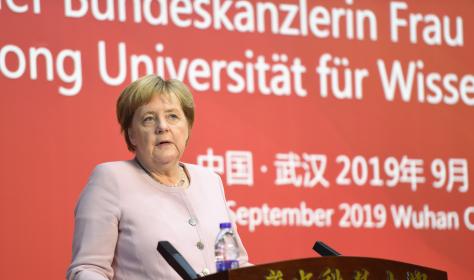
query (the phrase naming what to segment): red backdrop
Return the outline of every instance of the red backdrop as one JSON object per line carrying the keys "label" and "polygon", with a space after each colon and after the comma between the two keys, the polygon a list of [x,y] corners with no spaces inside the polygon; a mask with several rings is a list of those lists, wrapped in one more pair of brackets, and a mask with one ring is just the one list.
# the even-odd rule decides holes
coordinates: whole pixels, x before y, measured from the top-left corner
{"label": "red backdrop", "polygon": [[[474,210],[472,183],[474,172],[474,134],[471,123],[474,118],[473,34],[472,1],[409,1],[405,2],[373,1],[215,1],[129,1],[123,8],[117,0],[95,6],[95,1],[66,1],[54,4],[43,1],[0,1],[0,119],[1,123],[0,210],[2,223],[0,237],[0,279],[58,279],[63,277],[70,261],[74,205],[93,167],[100,162],[131,158],[116,124],[114,106],[119,93],[135,76],[153,72],[184,79],[194,93],[197,120],[183,161],[210,166],[221,173],[230,205],[239,225],[239,232],[254,264],[315,256],[311,249],[315,240],[323,240],[344,254],[388,258],[447,270],[452,279],[467,279],[473,274]],[[356,68],[362,77],[358,92],[355,80]],[[134,62],[141,61],[134,75]]]}

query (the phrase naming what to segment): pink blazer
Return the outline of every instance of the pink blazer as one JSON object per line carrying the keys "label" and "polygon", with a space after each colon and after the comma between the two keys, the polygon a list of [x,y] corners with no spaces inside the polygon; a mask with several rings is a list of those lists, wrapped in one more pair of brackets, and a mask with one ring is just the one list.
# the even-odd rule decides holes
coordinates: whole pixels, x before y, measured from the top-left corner
{"label": "pink blazer", "polygon": [[[134,161],[130,160],[100,164],[94,170],[86,186],[81,195],[75,211],[75,224],[72,262],[67,272],[67,279],[90,280],[115,279],[119,280],[148,279],[180,279],[179,275],[171,268],[156,250],[158,241],[167,240],[186,258],[196,272],[205,274],[215,272],[214,255],[214,242],[219,229],[219,223],[231,221],[224,194],[222,182],[218,175],[200,166],[189,164],[184,165],[191,182],[187,189],[165,186],[152,179]],[[248,256],[233,224],[241,250],[241,266],[247,265]]]}

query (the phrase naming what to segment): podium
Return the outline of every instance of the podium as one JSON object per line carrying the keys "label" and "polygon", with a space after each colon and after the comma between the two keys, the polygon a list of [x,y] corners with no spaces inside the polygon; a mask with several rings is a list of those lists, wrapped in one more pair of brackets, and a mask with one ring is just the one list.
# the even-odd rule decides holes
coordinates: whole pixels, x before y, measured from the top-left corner
{"label": "podium", "polygon": [[272,263],[232,270],[209,275],[202,278],[204,280],[238,280],[242,279],[255,280],[326,280],[368,280],[372,279],[381,280],[418,280],[447,279],[447,273],[444,271],[412,264],[390,260],[362,257],[356,257],[338,256],[336,257],[326,257],[299,259]]}

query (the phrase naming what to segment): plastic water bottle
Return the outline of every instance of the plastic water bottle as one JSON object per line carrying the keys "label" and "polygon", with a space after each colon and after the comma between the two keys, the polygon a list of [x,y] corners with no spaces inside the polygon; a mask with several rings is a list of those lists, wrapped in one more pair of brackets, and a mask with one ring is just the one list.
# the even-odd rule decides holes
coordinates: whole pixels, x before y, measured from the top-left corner
{"label": "plastic water bottle", "polygon": [[217,272],[225,271],[230,269],[234,269],[239,267],[239,262],[238,260],[240,253],[239,247],[231,226],[231,223],[220,223],[220,231],[217,236],[215,244],[215,252],[216,268]]}

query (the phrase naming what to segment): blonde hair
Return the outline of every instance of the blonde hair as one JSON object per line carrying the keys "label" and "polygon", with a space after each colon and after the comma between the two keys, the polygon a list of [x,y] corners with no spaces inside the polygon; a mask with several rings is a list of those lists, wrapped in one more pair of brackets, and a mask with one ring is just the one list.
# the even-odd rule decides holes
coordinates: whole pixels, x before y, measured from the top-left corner
{"label": "blonde hair", "polygon": [[130,141],[128,133],[128,129],[131,125],[135,111],[141,106],[150,102],[155,95],[172,95],[176,96],[179,102],[187,120],[190,129],[192,128],[194,121],[194,101],[191,93],[184,83],[178,80],[173,79],[165,80],[159,76],[155,75],[147,75],[129,84],[122,92],[117,100],[116,111],[118,121],[121,127],[121,131],[124,135],[124,137],[129,151],[135,151],[135,147]]}

